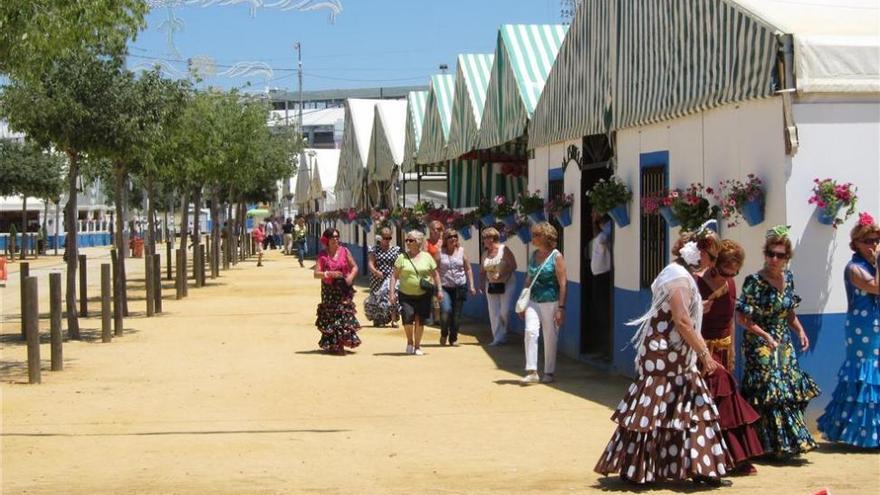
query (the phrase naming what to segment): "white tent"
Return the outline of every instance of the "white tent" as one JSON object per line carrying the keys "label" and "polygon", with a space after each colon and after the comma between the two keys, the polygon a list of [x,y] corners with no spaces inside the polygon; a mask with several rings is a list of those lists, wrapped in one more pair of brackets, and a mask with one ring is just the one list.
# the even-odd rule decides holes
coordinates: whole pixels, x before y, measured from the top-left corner
{"label": "white tent", "polygon": [[382,100],[368,99],[347,99],[345,103],[345,120],[342,147],[340,151],[339,166],[335,190],[338,206],[344,208],[359,206],[362,202],[363,182],[371,137],[375,105]]}
{"label": "white tent", "polygon": [[340,156],[340,150],[332,149],[309,149],[306,156],[310,156],[310,183],[308,191],[308,199],[323,201],[321,207],[321,211],[332,211],[337,209],[335,189],[336,187]]}

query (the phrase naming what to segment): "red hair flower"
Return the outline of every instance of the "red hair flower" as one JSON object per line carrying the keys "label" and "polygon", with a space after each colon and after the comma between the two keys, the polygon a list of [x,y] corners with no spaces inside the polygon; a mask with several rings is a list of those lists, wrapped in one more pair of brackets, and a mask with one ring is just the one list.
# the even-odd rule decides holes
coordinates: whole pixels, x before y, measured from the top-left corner
{"label": "red hair flower", "polygon": [[874,218],[870,214],[866,212],[859,213],[859,226],[869,226],[875,224]]}

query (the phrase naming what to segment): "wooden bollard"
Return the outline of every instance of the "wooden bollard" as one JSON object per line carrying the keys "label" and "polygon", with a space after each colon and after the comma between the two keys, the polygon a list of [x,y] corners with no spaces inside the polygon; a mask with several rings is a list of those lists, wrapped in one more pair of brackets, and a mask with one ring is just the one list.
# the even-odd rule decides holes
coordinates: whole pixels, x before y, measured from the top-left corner
{"label": "wooden bollard", "polygon": [[63,370],[63,358],[62,317],[62,303],[61,280],[61,273],[50,273],[49,279],[50,293],[50,335],[51,371],[59,371]]}
{"label": "wooden bollard", "polygon": [[101,266],[101,305],[102,327],[102,342],[106,343],[110,343],[112,339],[111,321],[112,317],[111,300],[112,285],[111,278],[111,265],[104,262]]}
{"label": "wooden bollard", "polygon": [[26,327],[23,315],[24,315],[24,311],[27,301],[27,296],[25,288],[25,281],[29,276],[29,262],[20,262],[20,312],[22,316],[21,321],[21,334],[22,340],[26,340]]}
{"label": "wooden bollard", "polygon": [[200,268],[199,272],[200,282],[201,286],[204,286],[206,281],[206,262],[207,258],[205,245],[200,245],[199,248]]}
{"label": "wooden bollard", "polygon": [[155,313],[162,313],[162,289],[161,266],[161,254],[155,254],[152,256],[153,260],[153,267],[154,283],[153,287],[154,303],[154,307]]}
{"label": "wooden bollard", "polygon": [[147,317],[151,317],[155,314],[153,287],[154,283],[153,264],[152,255],[146,254],[145,252],[144,259],[145,270],[146,314]]}
{"label": "wooden bollard", "polygon": [[32,257],[36,259],[37,257],[38,259],[39,251],[36,235],[36,234],[31,233],[32,243]]}
{"label": "wooden bollard", "polygon": [[80,314],[83,318],[88,316],[88,306],[87,283],[87,258],[85,254],[78,255],[79,267],[79,281],[80,303]]}
{"label": "wooden bollard", "polygon": [[182,287],[185,282],[184,278],[184,274],[182,272],[182,251],[179,247],[176,251],[176,278],[175,282],[176,294],[176,299],[179,300],[183,298],[184,296]]}
{"label": "wooden bollard", "polygon": [[173,280],[172,269],[172,247],[170,242],[166,242],[166,275],[168,280]]}
{"label": "wooden bollard", "polygon": [[29,384],[37,384],[41,383],[40,343],[39,328],[38,286],[36,277],[26,277],[24,281],[24,291],[26,295],[26,304],[23,308],[22,317],[26,330],[28,369]]}
{"label": "wooden bollard", "polygon": [[114,334],[117,336],[123,336],[123,326],[124,304],[122,285],[118,282],[119,260],[116,250],[111,250],[112,278],[113,307],[114,323]]}

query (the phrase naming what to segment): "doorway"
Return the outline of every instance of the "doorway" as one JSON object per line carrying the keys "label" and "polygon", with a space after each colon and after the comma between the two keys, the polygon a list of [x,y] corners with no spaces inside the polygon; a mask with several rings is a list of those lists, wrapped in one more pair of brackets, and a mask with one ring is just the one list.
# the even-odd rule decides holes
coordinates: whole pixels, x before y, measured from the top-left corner
{"label": "doorway", "polygon": [[[606,134],[598,135],[584,136],[582,144],[581,175],[581,243],[581,307],[586,313],[581,316],[585,324],[581,326],[581,353],[591,358],[609,362],[613,355],[613,282],[614,278],[613,257],[611,263],[611,271],[594,276],[592,267],[593,249],[593,241],[598,231],[592,219],[593,209],[585,194],[598,182],[612,177],[612,165],[613,151]],[[609,249],[613,245],[613,227],[610,232]]]}

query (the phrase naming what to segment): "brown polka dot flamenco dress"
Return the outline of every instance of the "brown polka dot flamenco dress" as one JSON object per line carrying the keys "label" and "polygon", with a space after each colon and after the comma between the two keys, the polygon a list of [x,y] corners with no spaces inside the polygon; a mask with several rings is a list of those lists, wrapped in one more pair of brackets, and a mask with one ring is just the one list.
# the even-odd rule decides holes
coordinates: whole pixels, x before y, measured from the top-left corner
{"label": "brown polka dot flamenco dress", "polygon": [[622,478],[634,483],[645,483],[666,480],[682,480],[698,477],[718,478],[733,469],[733,459],[724,441],[719,422],[719,416],[706,384],[698,371],[696,354],[684,340],[674,326],[668,302],[663,302],[649,321],[638,346],[636,363],[638,378],[630,387],[611,418],[619,425],[594,469],[600,474],[619,473]]}

